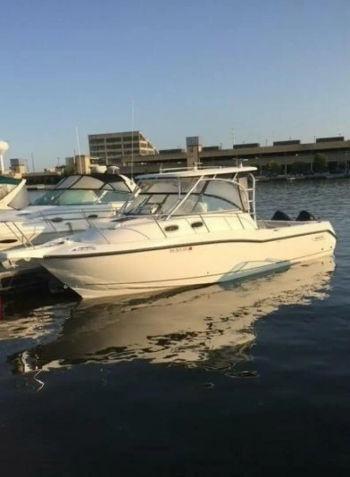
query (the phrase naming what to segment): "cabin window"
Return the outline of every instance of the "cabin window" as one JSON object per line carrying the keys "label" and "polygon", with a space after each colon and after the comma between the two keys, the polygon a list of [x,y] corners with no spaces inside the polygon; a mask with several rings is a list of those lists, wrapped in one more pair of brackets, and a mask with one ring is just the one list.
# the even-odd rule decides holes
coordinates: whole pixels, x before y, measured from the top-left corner
{"label": "cabin window", "polygon": [[122,202],[125,202],[131,196],[131,192],[113,191],[104,190],[103,192],[102,190],[98,201],[100,203]]}
{"label": "cabin window", "polygon": [[223,180],[211,180],[201,182],[185,201],[181,205],[175,213],[176,215],[197,213],[218,212],[228,210],[240,210],[243,208],[242,203],[237,185]]}
{"label": "cabin window", "polygon": [[126,184],[122,181],[117,181],[106,184],[102,181],[93,177],[75,175],[67,178],[63,180],[52,190],[47,191],[44,195],[38,198],[34,203],[36,205],[84,205],[100,203],[121,202],[125,202],[131,194],[131,192]]}
{"label": "cabin window", "polygon": [[103,182],[96,178],[89,176],[82,176],[78,181],[71,186],[71,188],[76,189],[93,189],[95,190],[99,189],[103,186]]}
{"label": "cabin window", "polygon": [[104,186],[105,189],[107,185],[115,190],[121,192],[130,192],[130,190],[126,184],[127,183],[125,183],[121,181],[116,181],[118,182],[109,183],[111,184],[106,184],[106,186]]}
{"label": "cabin window", "polygon": [[70,190],[64,192],[59,199],[59,205],[65,205],[86,204],[94,204],[97,198],[97,194],[91,190]]}
{"label": "cabin window", "polygon": [[55,189],[65,189],[70,188],[73,184],[79,180],[80,176],[78,175],[72,175],[74,176],[70,176],[63,179],[55,186]]}

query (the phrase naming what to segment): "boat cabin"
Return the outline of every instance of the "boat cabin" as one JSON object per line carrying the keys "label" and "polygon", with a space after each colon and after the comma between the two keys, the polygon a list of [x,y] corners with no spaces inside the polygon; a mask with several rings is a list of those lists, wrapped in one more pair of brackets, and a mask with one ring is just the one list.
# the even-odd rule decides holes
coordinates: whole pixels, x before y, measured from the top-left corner
{"label": "boat cabin", "polygon": [[121,214],[133,216],[148,215],[161,216],[167,219],[176,216],[225,212],[235,212],[242,211],[250,214],[255,220],[255,178],[253,174],[255,167],[242,167],[231,167],[164,171],[160,173],[143,175],[137,177],[139,188],[121,210]]}
{"label": "boat cabin", "polygon": [[49,190],[35,201],[33,205],[40,206],[59,206],[104,204],[116,202],[125,202],[131,195],[135,187],[134,182],[122,175],[107,176],[102,179],[86,175],[72,175],[61,180],[53,189]]}

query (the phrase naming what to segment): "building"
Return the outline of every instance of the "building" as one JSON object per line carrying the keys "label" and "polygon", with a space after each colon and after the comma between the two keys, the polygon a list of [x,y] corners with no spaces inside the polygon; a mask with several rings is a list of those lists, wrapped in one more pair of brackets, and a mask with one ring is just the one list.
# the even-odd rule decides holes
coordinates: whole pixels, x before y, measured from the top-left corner
{"label": "building", "polygon": [[[136,155],[123,157],[121,172],[128,174],[132,168],[135,175],[147,172],[157,172],[162,168],[185,167],[194,163],[199,163],[205,166],[225,166],[234,165],[241,161],[245,161],[245,164],[256,166],[261,174],[294,174],[300,172],[309,174],[319,172],[320,164],[324,162],[324,169],[329,173],[338,172],[350,173],[350,141],[341,136],[333,137],[316,138],[313,143],[303,143],[299,140],[276,141],[271,145],[262,146],[258,143],[236,144],[231,148],[224,149],[219,146],[201,146],[199,139],[195,137],[187,138],[187,150],[177,149],[162,150],[157,153],[146,156]],[[317,162],[319,168],[315,167]]]}
{"label": "building", "polygon": [[187,166],[189,167],[193,167],[200,163],[200,154],[202,150],[201,139],[197,136],[186,137],[186,144]]}
{"label": "building", "polygon": [[89,135],[89,148],[91,156],[96,156],[101,164],[112,165],[119,165],[124,157],[133,155],[144,156],[157,154],[157,150],[145,136],[139,131],[128,131],[126,132],[122,132],[98,134]]}
{"label": "building", "polygon": [[65,162],[65,166],[68,171],[74,171],[75,169],[75,157],[73,156],[71,157],[66,157]]}
{"label": "building", "polygon": [[66,165],[65,168],[67,173],[87,174],[91,174],[91,166],[97,162],[97,158],[85,154],[76,155],[71,157],[67,157],[65,160]]}
{"label": "building", "polygon": [[75,171],[79,174],[90,174],[91,170],[91,163],[90,156],[86,155],[76,155],[75,158]]}
{"label": "building", "polygon": [[27,173],[27,164],[26,160],[19,159],[17,158],[12,158],[14,159],[10,159],[10,170],[12,174],[13,175],[17,177],[21,177]]}

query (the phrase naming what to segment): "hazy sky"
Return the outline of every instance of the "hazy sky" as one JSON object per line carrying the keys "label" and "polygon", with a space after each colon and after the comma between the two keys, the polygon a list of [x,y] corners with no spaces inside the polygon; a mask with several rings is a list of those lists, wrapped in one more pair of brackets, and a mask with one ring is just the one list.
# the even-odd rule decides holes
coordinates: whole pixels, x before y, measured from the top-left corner
{"label": "hazy sky", "polygon": [[82,152],[88,152],[87,133],[130,130],[133,124],[131,110],[134,101],[134,128],[142,130],[158,148],[183,146],[187,135],[200,135],[205,145],[232,145],[233,130],[236,142],[258,141],[262,143],[291,138],[313,141],[314,136],[342,134],[350,138],[350,0],[44,0],[0,0],[1,13],[0,40],[0,138],[9,141],[11,148],[7,157],[28,157],[34,152],[37,168],[56,164],[59,156],[62,161],[76,149],[75,126],[79,128]]}

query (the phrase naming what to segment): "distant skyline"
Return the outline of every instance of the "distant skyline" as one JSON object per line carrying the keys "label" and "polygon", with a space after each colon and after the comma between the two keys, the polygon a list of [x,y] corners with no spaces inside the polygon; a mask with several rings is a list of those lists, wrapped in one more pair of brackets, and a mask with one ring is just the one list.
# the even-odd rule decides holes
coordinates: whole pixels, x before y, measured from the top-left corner
{"label": "distant skyline", "polygon": [[[34,153],[36,169],[55,165],[77,150],[76,131],[78,126],[82,152],[88,152],[87,134],[141,129],[158,149],[184,147],[186,135],[200,135],[205,145],[231,146],[233,141],[269,143],[290,138],[312,143],[315,136],[350,136],[350,2],[346,0],[213,0],[176,0],[169,2],[158,0],[30,0],[1,0],[2,20],[0,30],[1,71],[0,78],[0,139],[10,142],[10,149],[6,157],[30,158]],[[134,103],[134,122],[131,116]]]}

